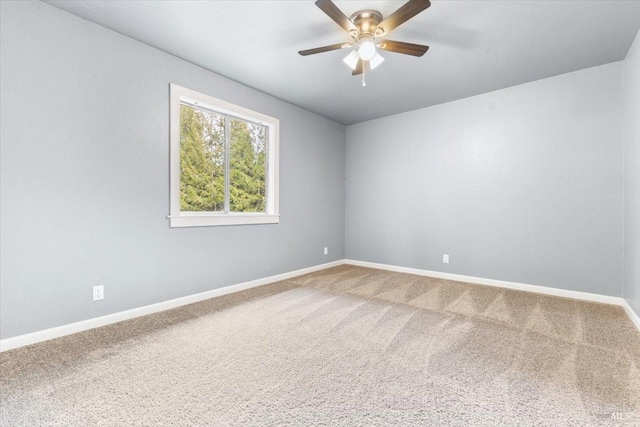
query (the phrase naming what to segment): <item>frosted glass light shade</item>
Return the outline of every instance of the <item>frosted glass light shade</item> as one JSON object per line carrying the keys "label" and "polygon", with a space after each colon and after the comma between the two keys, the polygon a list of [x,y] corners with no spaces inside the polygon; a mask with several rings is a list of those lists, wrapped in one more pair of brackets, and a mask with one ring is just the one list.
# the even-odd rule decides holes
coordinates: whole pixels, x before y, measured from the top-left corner
{"label": "frosted glass light shade", "polygon": [[377,52],[376,52],[369,62],[370,68],[371,69],[373,70],[383,62],[384,62],[385,58],[384,58]]}
{"label": "frosted glass light shade", "polygon": [[343,62],[349,66],[352,70],[356,70],[357,64],[360,58],[357,52],[354,50],[348,55],[344,58],[343,57]]}
{"label": "frosted glass light shade", "polygon": [[360,59],[367,61],[372,59],[375,55],[377,53],[375,45],[371,40],[366,40],[361,43],[358,52]]}

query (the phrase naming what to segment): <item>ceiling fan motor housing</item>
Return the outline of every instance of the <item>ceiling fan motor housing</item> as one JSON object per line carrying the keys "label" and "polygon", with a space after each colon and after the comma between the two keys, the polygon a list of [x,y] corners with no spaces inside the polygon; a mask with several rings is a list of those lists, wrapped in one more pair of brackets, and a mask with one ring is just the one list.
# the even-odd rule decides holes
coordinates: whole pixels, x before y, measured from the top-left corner
{"label": "ceiling fan motor housing", "polygon": [[374,37],[375,30],[377,26],[383,19],[382,15],[379,11],[369,9],[356,12],[349,18],[358,29],[358,33],[351,35],[358,39],[362,37]]}

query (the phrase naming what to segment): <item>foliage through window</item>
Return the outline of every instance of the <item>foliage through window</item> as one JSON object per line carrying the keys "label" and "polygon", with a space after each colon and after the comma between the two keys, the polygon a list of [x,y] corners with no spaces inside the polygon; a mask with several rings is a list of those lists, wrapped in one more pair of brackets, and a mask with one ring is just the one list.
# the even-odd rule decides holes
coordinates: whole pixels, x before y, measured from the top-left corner
{"label": "foliage through window", "polygon": [[[172,214],[172,226],[272,223],[277,222],[277,141],[278,124],[277,120],[172,84]],[[179,173],[176,178],[175,166],[179,166]],[[174,186],[179,179],[179,192]],[[177,202],[175,192],[179,193]]]}

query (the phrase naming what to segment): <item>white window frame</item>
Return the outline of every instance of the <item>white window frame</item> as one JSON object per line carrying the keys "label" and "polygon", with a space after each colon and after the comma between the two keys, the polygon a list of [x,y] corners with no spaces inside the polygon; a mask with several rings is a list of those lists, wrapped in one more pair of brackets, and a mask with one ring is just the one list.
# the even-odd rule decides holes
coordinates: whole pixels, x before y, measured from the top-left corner
{"label": "white window frame", "polygon": [[[279,224],[279,120],[275,118],[250,110],[172,83],[170,89],[170,227],[188,227],[259,224]],[[180,180],[181,176],[180,159],[180,106],[182,102],[236,118],[260,124],[268,128],[267,137],[266,212],[254,213],[214,212],[182,212],[180,208]]]}

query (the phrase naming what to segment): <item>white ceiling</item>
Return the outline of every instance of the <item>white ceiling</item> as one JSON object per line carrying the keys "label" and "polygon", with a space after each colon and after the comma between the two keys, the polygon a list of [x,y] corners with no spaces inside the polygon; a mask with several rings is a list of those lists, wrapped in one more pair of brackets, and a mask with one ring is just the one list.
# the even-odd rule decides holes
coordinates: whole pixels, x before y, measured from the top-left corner
{"label": "white ceiling", "polygon": [[[580,69],[623,59],[640,27],[640,1],[454,1],[432,0],[432,6],[391,33],[389,39],[430,45],[430,50],[421,58],[382,52],[387,61],[368,75],[365,89],[341,60],[346,51],[336,51],[305,57],[296,54],[299,50],[347,41],[350,37],[310,1],[97,1],[44,0],[50,4],[247,85],[345,124],[355,123],[479,94]],[[347,16],[358,10],[370,8],[379,10],[385,17],[402,5],[404,1],[335,1]]]}

